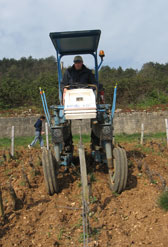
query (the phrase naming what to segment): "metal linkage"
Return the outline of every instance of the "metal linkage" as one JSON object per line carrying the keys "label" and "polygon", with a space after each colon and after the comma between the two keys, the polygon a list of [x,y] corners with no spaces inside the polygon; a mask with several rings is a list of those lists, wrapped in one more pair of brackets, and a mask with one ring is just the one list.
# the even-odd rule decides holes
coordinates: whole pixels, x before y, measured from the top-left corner
{"label": "metal linkage", "polygon": [[88,247],[89,241],[89,231],[88,227],[89,229],[88,214],[89,214],[88,205],[84,198],[83,198],[82,202],[83,206],[82,219],[83,217],[83,245],[84,247]]}
{"label": "metal linkage", "polygon": [[58,73],[58,79],[59,93],[59,97],[60,105],[62,101],[62,97],[61,84],[62,78],[61,63],[61,56],[57,51],[56,53],[57,57],[57,61]]}
{"label": "metal linkage", "polygon": [[84,147],[82,143],[81,124],[80,127],[80,139],[79,146],[78,151],[79,149],[80,168],[81,175],[82,191],[82,198],[83,210],[82,214],[83,220],[83,245],[84,247],[88,247],[89,239],[89,225],[88,218],[89,210],[88,206],[89,202],[89,193],[87,177],[86,161],[85,156],[85,152]]}
{"label": "metal linkage", "polygon": [[46,107],[46,109],[49,121],[50,121],[50,116],[49,112],[46,98],[45,91],[43,89],[43,96]]}
{"label": "metal linkage", "polygon": [[113,101],[112,109],[111,114],[111,118],[113,119],[116,105],[116,101],[117,91],[117,82],[114,88]]}
{"label": "metal linkage", "polygon": [[50,114],[48,108],[47,102],[46,99],[45,92],[41,90],[41,87],[39,88],[41,97],[44,110],[44,112],[46,116],[47,121],[50,128],[50,118],[51,120]]}

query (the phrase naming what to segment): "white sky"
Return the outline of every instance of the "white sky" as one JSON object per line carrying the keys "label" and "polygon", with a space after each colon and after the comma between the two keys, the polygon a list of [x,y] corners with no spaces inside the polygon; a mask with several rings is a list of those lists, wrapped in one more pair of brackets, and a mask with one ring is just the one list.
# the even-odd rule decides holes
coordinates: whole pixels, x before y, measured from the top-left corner
{"label": "white sky", "polygon": [[[55,56],[55,51],[49,37],[49,32],[60,31],[86,30],[93,29],[101,29],[102,33],[99,48],[104,50],[106,55],[105,60],[105,65],[112,67],[116,67],[121,66],[125,68],[131,67],[139,69],[145,63],[150,61],[164,63],[168,63],[168,34],[167,30],[168,24],[168,0],[19,0],[0,0],[0,60],[4,57],[11,58],[17,58],[31,56],[35,58],[47,57],[53,55]],[[87,65],[92,66],[94,60],[90,59],[85,59]],[[72,58],[64,59],[66,65],[70,65]]]}

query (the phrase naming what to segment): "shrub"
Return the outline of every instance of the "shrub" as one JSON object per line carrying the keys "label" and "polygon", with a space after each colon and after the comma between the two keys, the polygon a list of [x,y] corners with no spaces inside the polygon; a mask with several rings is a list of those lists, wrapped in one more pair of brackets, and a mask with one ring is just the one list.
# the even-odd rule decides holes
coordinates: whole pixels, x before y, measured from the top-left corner
{"label": "shrub", "polygon": [[159,196],[158,203],[160,207],[161,208],[165,210],[166,211],[168,211],[168,191],[163,191],[165,192],[161,192],[163,193]]}

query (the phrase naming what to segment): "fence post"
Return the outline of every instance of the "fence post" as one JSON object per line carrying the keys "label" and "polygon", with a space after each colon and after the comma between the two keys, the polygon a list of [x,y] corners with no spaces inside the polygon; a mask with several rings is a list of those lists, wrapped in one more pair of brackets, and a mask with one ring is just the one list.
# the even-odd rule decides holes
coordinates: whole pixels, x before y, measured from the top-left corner
{"label": "fence post", "polygon": [[141,139],[140,144],[143,145],[144,133],[144,124],[142,122],[141,127]]}
{"label": "fence post", "polygon": [[4,218],[4,209],[3,205],[2,192],[0,187],[0,217]]}
{"label": "fence post", "polygon": [[167,141],[167,149],[168,147],[168,119],[165,119],[166,131],[166,136],[167,138],[166,137]]}
{"label": "fence post", "polygon": [[11,155],[13,158],[14,154],[14,126],[12,126],[11,139]]}
{"label": "fence post", "polygon": [[47,150],[49,150],[49,145],[48,132],[48,123],[46,121],[45,125],[46,139]]}

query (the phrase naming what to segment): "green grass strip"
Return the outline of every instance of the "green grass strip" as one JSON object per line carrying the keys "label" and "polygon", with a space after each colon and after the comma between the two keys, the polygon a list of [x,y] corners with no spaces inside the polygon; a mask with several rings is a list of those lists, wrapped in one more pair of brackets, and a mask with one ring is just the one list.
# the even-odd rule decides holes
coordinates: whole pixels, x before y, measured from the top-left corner
{"label": "green grass strip", "polygon": [[[124,142],[129,143],[134,142],[138,142],[140,138],[140,134],[138,133],[139,134],[134,134],[130,135],[126,134],[120,134],[115,135],[115,141],[117,144],[117,142],[121,143]],[[15,146],[21,146],[25,147],[29,144],[31,143],[34,138],[34,136],[30,136],[28,137],[15,137]],[[144,139],[149,140],[157,139],[166,140],[166,134],[164,133],[157,133],[155,134],[148,134],[144,135]],[[0,138],[0,147],[1,149],[5,148],[9,148],[11,144],[11,142],[10,138]],[[82,142],[85,143],[90,143],[91,141],[90,135],[82,135]],[[74,144],[78,144],[80,137],[79,135],[73,135],[73,140]],[[43,138],[45,145],[46,143],[46,139],[44,134]],[[49,136],[49,141],[51,144],[51,136]],[[39,144],[37,141],[37,146],[38,148]]]}

